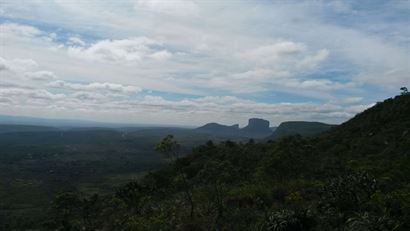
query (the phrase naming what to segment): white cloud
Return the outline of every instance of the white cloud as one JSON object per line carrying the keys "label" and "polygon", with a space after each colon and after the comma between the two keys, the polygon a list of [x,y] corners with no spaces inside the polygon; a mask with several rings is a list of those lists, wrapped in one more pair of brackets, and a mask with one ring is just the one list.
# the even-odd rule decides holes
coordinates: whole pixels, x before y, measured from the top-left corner
{"label": "white cloud", "polygon": [[234,79],[238,81],[242,80],[257,81],[272,79],[276,79],[285,78],[289,77],[290,73],[285,70],[279,71],[281,70],[275,70],[262,68],[258,68],[258,69],[251,70],[240,73],[236,73],[232,75],[232,79]]}
{"label": "white cloud", "polygon": [[163,51],[160,51],[153,53],[150,55],[148,56],[150,57],[157,60],[165,60],[169,59],[172,55],[171,53],[165,50],[161,50]]}
{"label": "white cloud", "polygon": [[36,67],[38,66],[37,62],[31,59],[14,59],[10,61],[11,69],[22,70],[24,70]]}
{"label": "white cloud", "polygon": [[352,87],[350,84],[344,84],[325,79],[305,79],[304,74],[319,66],[328,56],[329,52],[325,49],[320,50],[313,54],[309,50],[305,44],[288,41],[281,41],[270,45],[260,46],[256,48],[243,51],[234,55],[238,63],[242,63],[245,68],[250,68],[245,71],[234,73],[220,73],[208,79],[197,80],[199,86],[209,86],[215,88],[225,89],[237,93],[250,93],[266,91],[277,88],[283,91],[293,91],[299,89],[303,89],[307,91],[303,93],[299,91],[297,93],[311,95],[317,92],[326,92],[330,90]]}
{"label": "white cloud", "polygon": [[106,99],[107,97],[103,95],[98,93],[92,92],[78,91],[80,92],[74,92],[71,96],[80,100],[97,100]]}
{"label": "white cloud", "polygon": [[[181,120],[185,124],[197,125],[212,121],[230,124],[236,122],[245,125],[249,117],[258,117],[268,119],[275,125],[283,121],[294,120],[319,120],[331,123],[341,122],[351,117],[360,110],[370,105],[350,104],[346,107],[329,103],[263,103],[231,96],[209,96],[192,99],[184,99],[175,101],[167,100],[159,96],[148,95],[142,98],[134,99],[113,97],[97,92],[80,90],[67,94],[54,94],[44,89],[30,89],[15,87],[1,87],[0,92],[0,103],[11,106],[14,102],[23,108],[45,113],[50,108],[58,108],[59,112],[67,115],[87,111],[87,116],[82,119],[103,119],[109,117],[117,120],[123,118],[134,118],[129,121],[140,122],[160,123],[167,117],[167,123],[181,124]],[[5,112],[3,108],[0,112]]]}
{"label": "white cloud", "polygon": [[134,7],[136,11],[145,10],[166,14],[185,16],[193,15],[197,14],[199,10],[199,6],[193,1],[189,0],[174,0],[170,1],[166,0],[136,0],[135,3]]}
{"label": "white cloud", "polygon": [[[373,11],[375,4],[356,9],[355,4],[343,1],[234,1],[191,1],[175,0],[171,1],[147,0],[104,1],[60,0],[51,3],[43,1],[26,1],[24,5],[17,1],[3,0],[0,9],[10,21],[28,22],[39,27],[12,23],[1,23],[0,81],[15,84],[22,80],[26,86],[34,88],[43,87],[46,81],[32,81],[25,77],[43,71],[54,72],[63,83],[59,88],[57,82],[51,92],[67,92],[66,99],[47,105],[65,111],[66,115],[76,115],[68,110],[84,100],[83,110],[102,110],[111,115],[120,107],[136,112],[128,107],[130,97],[120,97],[126,90],[110,90],[104,83],[114,83],[123,86],[137,86],[157,92],[194,95],[205,101],[209,95],[236,95],[245,98],[261,98],[275,102],[289,94],[301,102],[314,101],[326,101],[339,106],[329,111],[329,115],[345,119],[352,113],[346,110],[349,103],[335,100],[353,95],[362,98],[361,102],[350,102],[353,106],[357,104],[364,105],[396,93],[399,87],[408,83],[410,74],[408,36],[408,21],[395,11],[403,12],[409,9],[393,2]],[[232,118],[233,123],[238,110],[225,111],[212,101],[201,103],[189,99],[179,102],[168,101],[162,98],[156,98],[159,105],[150,105],[154,98],[142,100],[144,107],[135,102],[137,108],[159,114],[148,114],[159,121],[168,118],[168,114],[158,112],[156,108],[171,111],[178,107],[180,115],[198,115],[208,114],[207,118]],[[21,101],[14,101],[14,107],[26,108],[29,114],[34,109]],[[321,112],[311,112],[312,118],[328,117]],[[211,112],[204,105],[214,105],[219,112]],[[238,109],[247,102],[231,101]],[[133,119],[132,115],[122,112],[130,117],[115,116],[111,118]],[[292,106],[281,105],[277,110],[284,110]],[[298,104],[299,111],[306,108]],[[253,112],[250,106],[243,109]],[[9,101],[2,97],[2,104]],[[278,104],[269,104],[265,107],[272,107]],[[257,99],[249,104],[257,104]]]}
{"label": "white cloud", "polygon": [[342,83],[333,81],[328,79],[313,79],[309,80],[292,80],[284,84],[290,87],[305,89],[327,91],[354,87],[354,84],[350,82],[346,83]]}
{"label": "white cloud", "polygon": [[42,82],[48,82],[57,79],[57,76],[53,72],[45,70],[38,70],[39,66],[38,63],[31,59],[5,59],[0,56],[0,71],[4,71],[0,79],[3,83],[12,84],[18,84],[22,82],[28,85],[34,84],[35,85]]}
{"label": "white cloud", "polygon": [[251,50],[238,54],[238,57],[242,59],[249,60],[262,64],[274,64],[278,62],[284,62],[286,58],[289,58],[289,56],[294,56],[299,54],[305,50],[306,48],[304,44],[292,42],[293,41],[282,41],[270,45],[260,46]]}
{"label": "white cloud", "polygon": [[132,93],[136,93],[141,91],[141,88],[134,86],[127,86],[119,84],[111,83],[106,83],[108,82],[103,83],[95,82],[87,84],[70,83],[65,81],[59,80],[58,80],[48,84],[49,87],[60,88],[64,88],[73,90],[88,91],[103,91],[117,93],[125,93],[127,94]]}
{"label": "white cloud", "polygon": [[27,72],[24,74],[26,78],[37,81],[48,81],[52,80],[57,79],[57,77],[53,72],[49,71],[38,71],[36,72]]}
{"label": "white cloud", "polygon": [[141,101],[130,101],[105,104],[103,108],[101,105],[93,105],[96,112],[109,109],[115,111],[125,114],[141,114],[138,119],[144,122],[144,118],[151,122],[159,122],[165,115],[170,123],[181,123],[181,119],[186,124],[195,124],[208,123],[212,117],[218,122],[227,123],[233,123],[238,122],[242,125],[245,125],[248,118],[253,117],[258,117],[270,120],[273,124],[277,124],[283,121],[296,120],[319,120],[331,123],[337,123],[352,117],[354,113],[345,111],[348,109],[342,107],[315,104],[313,103],[278,103],[274,104],[260,103],[253,101],[238,99],[229,99],[228,103],[224,103],[224,97],[219,97],[212,99],[206,99],[173,101],[169,101],[156,97],[146,97]]}
{"label": "white cloud", "polygon": [[34,60],[30,59],[5,59],[1,57],[0,58],[0,71],[9,70],[17,72],[23,72],[30,69],[37,67],[38,65]]}
{"label": "white cloud", "polygon": [[0,58],[0,71],[9,70],[10,68],[6,61],[6,60],[1,57]]}
{"label": "white cloud", "polygon": [[354,104],[358,104],[362,102],[363,101],[363,97],[348,97],[344,99],[342,99],[342,103],[345,104],[350,105]]}
{"label": "white cloud", "polygon": [[112,62],[125,62],[142,61],[151,58],[157,60],[163,60],[167,59],[171,57],[171,53],[165,50],[157,50],[152,47],[157,46],[161,46],[161,43],[144,37],[138,37],[134,38],[117,40],[105,40],[99,41],[93,44],[88,47],[80,47],[76,46],[67,48],[70,55],[80,58]]}
{"label": "white cloud", "polygon": [[312,69],[316,67],[321,63],[328,57],[329,53],[330,52],[326,49],[322,49],[317,52],[317,54],[310,56],[305,57],[299,64],[299,66],[303,68],[307,68]]}
{"label": "white cloud", "polygon": [[39,30],[36,28],[31,26],[18,24],[14,23],[2,23],[4,24],[0,24],[0,35],[12,34],[16,36],[28,37],[30,38],[42,35],[43,33]]}
{"label": "white cloud", "polygon": [[11,99],[18,99],[20,100],[20,104],[22,103],[26,105],[33,101],[40,100],[46,100],[50,103],[51,100],[54,104],[55,103],[54,101],[58,100],[63,99],[65,95],[61,94],[54,94],[44,89],[38,89],[18,88],[0,88],[0,97],[4,99],[5,98],[9,98],[12,102],[13,100]]}
{"label": "white cloud", "polygon": [[72,46],[79,46],[83,47],[87,44],[84,41],[77,37],[70,37],[68,40],[68,44]]}

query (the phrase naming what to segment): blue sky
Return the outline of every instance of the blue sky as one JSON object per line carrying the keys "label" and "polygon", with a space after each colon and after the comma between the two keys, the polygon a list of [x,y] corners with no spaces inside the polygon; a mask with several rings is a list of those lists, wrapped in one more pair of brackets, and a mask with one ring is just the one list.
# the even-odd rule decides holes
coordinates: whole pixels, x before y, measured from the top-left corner
{"label": "blue sky", "polygon": [[377,0],[355,1],[322,0],[300,1],[259,1],[239,0],[217,1],[181,0],[123,0],[119,1],[75,0],[0,0],[0,114],[95,120],[99,121],[195,125],[211,122],[245,125],[249,117],[267,118],[273,126],[288,120],[304,120],[337,123],[343,122],[376,102],[399,93],[399,88],[410,84],[410,0],[385,1]]}

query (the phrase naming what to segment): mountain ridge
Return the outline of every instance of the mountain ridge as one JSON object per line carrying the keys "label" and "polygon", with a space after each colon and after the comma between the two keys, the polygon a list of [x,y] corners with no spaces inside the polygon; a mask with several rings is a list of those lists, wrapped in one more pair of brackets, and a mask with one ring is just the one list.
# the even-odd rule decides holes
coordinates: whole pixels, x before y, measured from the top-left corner
{"label": "mountain ridge", "polygon": [[[256,230],[307,230],[311,231],[324,230],[410,230],[410,204],[408,200],[410,175],[410,94],[388,99],[358,114],[346,122],[313,137],[303,137],[299,135],[290,135],[277,140],[256,142],[252,139],[247,142],[226,140],[218,143],[211,141],[193,148],[190,154],[178,158],[179,145],[174,136],[166,136],[157,146],[157,150],[167,157],[167,165],[157,171],[150,172],[141,178],[130,182],[108,195],[87,195],[74,191],[65,192],[57,196],[49,213],[45,217],[48,230],[55,230],[62,227],[85,227],[89,230],[112,230],[119,226],[125,230]],[[87,212],[86,221],[82,212]]]}
{"label": "mountain ridge", "polygon": [[307,136],[315,136],[328,130],[334,127],[338,126],[339,125],[326,124],[326,123],[311,121],[285,121],[280,124],[272,134],[268,137],[265,139],[272,139],[272,140],[281,138],[286,136],[295,135],[300,134],[298,135]]}

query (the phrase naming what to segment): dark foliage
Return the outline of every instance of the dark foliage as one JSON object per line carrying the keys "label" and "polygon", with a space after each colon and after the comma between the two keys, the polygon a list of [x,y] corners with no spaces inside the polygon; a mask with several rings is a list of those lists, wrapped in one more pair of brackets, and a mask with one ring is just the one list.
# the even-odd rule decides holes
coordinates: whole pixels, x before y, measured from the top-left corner
{"label": "dark foliage", "polygon": [[166,168],[148,174],[139,181],[131,182],[117,189],[116,193],[97,196],[85,197],[77,193],[64,193],[57,196],[41,230],[284,230],[288,231],[311,230],[410,230],[410,115],[410,95],[404,94],[375,105],[344,124],[333,128],[318,137],[308,138],[293,136],[265,143],[257,143],[253,140],[245,143],[228,141],[217,143],[210,141],[193,149],[191,154],[183,157],[178,155],[179,146],[171,135],[156,147],[170,159]]}

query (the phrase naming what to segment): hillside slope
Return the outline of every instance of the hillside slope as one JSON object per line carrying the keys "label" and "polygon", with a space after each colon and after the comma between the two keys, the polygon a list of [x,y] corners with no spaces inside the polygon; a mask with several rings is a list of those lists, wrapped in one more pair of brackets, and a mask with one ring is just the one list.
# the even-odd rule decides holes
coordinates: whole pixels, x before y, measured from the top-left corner
{"label": "hillside slope", "polygon": [[[409,140],[408,139],[410,131],[410,95],[408,94],[388,99],[381,103],[379,102],[374,106],[357,115],[350,120],[336,127],[322,136],[321,140],[328,140],[329,143],[337,143],[339,146],[344,145],[346,150],[347,148],[350,154],[362,154],[362,155],[374,153],[391,153],[397,151],[398,148],[408,144]],[[373,148],[367,146],[372,146]]]}
{"label": "hillside slope", "polygon": [[[178,158],[166,168],[149,174],[140,181],[131,182],[120,188],[113,195],[88,197],[74,192],[66,192],[56,197],[45,223],[44,230],[75,230],[75,227],[84,227],[89,230],[288,230],[410,230],[410,126],[410,95],[403,95],[385,101],[359,114],[345,123],[313,138],[304,138],[298,135],[264,143],[238,143],[227,141],[215,144],[211,141],[194,149],[191,154],[183,158]],[[171,157],[178,152],[178,146],[171,137],[167,137],[158,148]]]}
{"label": "hillside slope", "polygon": [[336,125],[332,125],[318,122],[295,121],[288,121],[280,124],[278,127],[267,139],[271,139],[273,140],[292,135],[296,135],[298,134],[304,136],[314,136],[319,134],[330,129]]}

